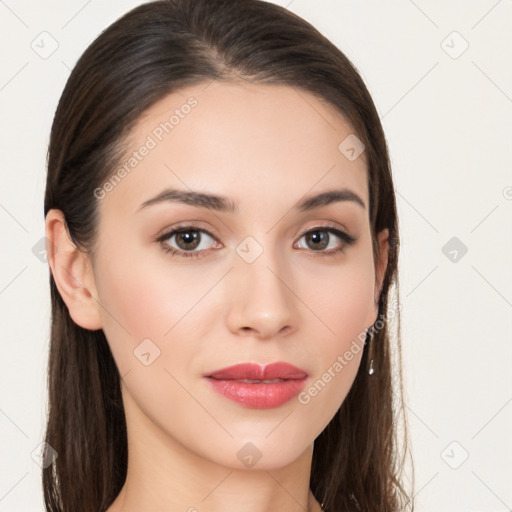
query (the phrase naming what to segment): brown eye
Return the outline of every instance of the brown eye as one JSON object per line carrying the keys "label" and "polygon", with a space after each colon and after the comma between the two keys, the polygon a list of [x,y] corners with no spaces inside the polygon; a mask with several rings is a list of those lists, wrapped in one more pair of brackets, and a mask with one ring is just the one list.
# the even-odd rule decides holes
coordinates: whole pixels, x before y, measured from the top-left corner
{"label": "brown eye", "polygon": [[201,236],[199,231],[195,230],[187,230],[175,233],[176,243],[181,250],[192,250],[197,248],[201,240]]}
{"label": "brown eye", "polygon": [[314,250],[322,250],[326,248],[329,242],[329,235],[326,231],[318,230],[314,230],[316,231],[311,231],[305,235],[307,243],[312,245]]}
{"label": "brown eye", "polygon": [[[312,229],[304,233],[301,238],[305,238],[306,242],[306,246],[314,252],[318,252],[324,255],[334,255],[344,251],[346,247],[353,244],[356,240],[356,238],[336,228],[329,226],[330,227],[325,226]],[[343,241],[336,244],[336,238]],[[324,250],[330,247],[330,250]]]}
{"label": "brown eye", "polygon": [[179,256],[188,257],[199,257],[204,255],[208,248],[209,248],[217,242],[212,235],[205,230],[194,226],[181,226],[166,233],[157,239],[165,251]]}

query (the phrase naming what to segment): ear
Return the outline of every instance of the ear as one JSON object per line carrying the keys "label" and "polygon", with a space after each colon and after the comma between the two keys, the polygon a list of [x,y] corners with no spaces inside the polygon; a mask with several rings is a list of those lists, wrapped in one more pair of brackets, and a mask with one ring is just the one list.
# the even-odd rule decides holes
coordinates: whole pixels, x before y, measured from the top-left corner
{"label": "ear", "polygon": [[77,248],[70,237],[63,212],[52,208],[46,215],[45,224],[47,261],[49,262],[51,272],[58,290],[69,311],[71,317],[75,323],[83,328],[91,330],[102,329],[100,310],[92,267],[88,256]]}
{"label": "ear", "polygon": [[378,318],[378,304],[388,264],[389,248],[389,231],[387,228],[378,233],[379,257],[379,261],[376,262],[375,269],[375,293],[374,298],[376,322]]}

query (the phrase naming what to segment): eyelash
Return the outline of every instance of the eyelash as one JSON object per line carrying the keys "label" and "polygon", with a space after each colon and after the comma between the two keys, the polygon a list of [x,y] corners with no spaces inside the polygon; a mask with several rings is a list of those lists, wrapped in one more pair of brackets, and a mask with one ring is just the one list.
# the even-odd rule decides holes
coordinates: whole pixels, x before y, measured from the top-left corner
{"label": "eyelash", "polygon": [[[195,225],[182,225],[171,230],[158,237],[155,241],[161,244],[162,249],[167,253],[170,253],[172,257],[176,256],[186,258],[199,258],[204,257],[206,251],[182,251],[168,246],[164,242],[174,235],[190,231],[198,231],[206,234],[214,239],[216,238],[206,230]],[[316,251],[310,250],[314,253],[319,253],[314,256],[335,256],[343,252],[347,246],[353,245],[358,239],[341,230],[333,226],[325,225],[309,229],[301,234],[299,240],[307,234],[318,231],[325,231],[333,234],[345,242],[339,248],[327,251],[323,250]]]}

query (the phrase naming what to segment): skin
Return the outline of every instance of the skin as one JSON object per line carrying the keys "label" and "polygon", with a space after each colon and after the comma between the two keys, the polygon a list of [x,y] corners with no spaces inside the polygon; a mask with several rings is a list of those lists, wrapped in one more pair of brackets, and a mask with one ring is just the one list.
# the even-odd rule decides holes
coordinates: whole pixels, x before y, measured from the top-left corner
{"label": "skin", "polygon": [[[308,488],[314,440],[328,424],[349,392],[360,363],[362,350],[306,405],[294,399],[279,407],[263,410],[246,408],[212,391],[203,374],[241,362],[289,362],[309,373],[304,390],[310,388],[378,317],[377,303],[388,258],[388,231],[379,233],[381,260],[373,261],[365,154],[350,162],[337,147],[354,130],[337,110],[307,93],[289,87],[238,82],[216,82],[191,86],[169,95],[149,109],[131,133],[132,151],[140,147],[155,127],[193,96],[199,103],[134,169],[98,202],[100,217],[98,237],[94,255],[79,253],[68,236],[61,211],[51,210],[47,216],[48,258],[55,281],[75,323],[87,329],[103,329],[119,369],[128,429],[129,466],[126,484],[108,512],[184,511],[215,512],[317,511],[321,509]],[[226,195],[237,204],[237,214],[170,202],[156,204],[137,211],[142,203],[168,187]],[[200,233],[202,258],[171,257],[154,238],[178,225],[193,223],[211,234]],[[303,213],[293,207],[303,196],[345,187],[362,197],[365,209],[351,201],[338,202]],[[325,230],[330,245],[320,250],[303,233],[328,223],[358,238],[352,246]],[[235,251],[248,235],[258,242],[263,252],[250,264]],[[143,339],[149,339],[161,354],[147,367],[134,354]],[[254,445],[262,457],[249,468],[236,455],[248,442]],[[186,251],[175,236],[166,240],[174,249]],[[344,251],[328,257],[327,252],[344,245]]]}

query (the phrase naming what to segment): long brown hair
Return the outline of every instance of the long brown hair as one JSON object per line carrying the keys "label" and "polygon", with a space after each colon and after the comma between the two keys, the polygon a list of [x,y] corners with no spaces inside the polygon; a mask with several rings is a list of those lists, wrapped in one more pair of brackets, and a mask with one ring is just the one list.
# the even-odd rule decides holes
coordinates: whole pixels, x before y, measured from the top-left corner
{"label": "long brown hair", "polygon": [[[390,343],[388,300],[393,289],[398,298],[398,220],[387,145],[376,108],[356,68],[344,54],[307,22],[284,8],[258,0],[163,0],[146,3],[128,12],[100,34],[82,55],[69,77],[55,113],[48,151],[48,170],[44,207],[45,218],[50,209],[62,210],[71,239],[80,250],[93,255],[98,225],[98,216],[94,190],[108,179],[122,160],[130,131],[145,110],[167,95],[190,84],[238,79],[271,84],[281,84],[307,91],[336,108],[346,117],[365,146],[370,202],[369,212],[375,262],[378,257],[377,233],[388,227],[391,240],[388,265],[379,301],[379,318],[385,319],[369,345],[365,344],[358,373],[345,401],[322,433],[315,439],[310,484],[313,493],[329,512],[358,510],[365,512],[393,512],[414,506],[401,481],[408,445],[402,381],[399,310],[393,310],[398,321],[394,347]],[[74,323],[50,273],[52,314],[48,374],[49,404],[45,440],[59,455],[42,473],[45,508],[52,512],[103,512],[111,505],[125,482],[127,467],[127,432],[118,370],[102,330],[85,330]],[[369,359],[373,359],[374,374],[368,375]],[[397,437],[399,419],[403,422],[401,437]]]}

